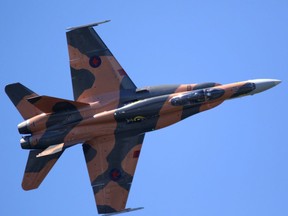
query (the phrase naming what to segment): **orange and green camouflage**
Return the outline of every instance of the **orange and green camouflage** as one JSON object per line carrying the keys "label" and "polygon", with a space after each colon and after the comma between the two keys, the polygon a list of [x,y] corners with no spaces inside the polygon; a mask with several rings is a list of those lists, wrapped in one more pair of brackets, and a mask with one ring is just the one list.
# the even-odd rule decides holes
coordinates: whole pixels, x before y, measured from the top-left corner
{"label": "orange and green camouflage", "polygon": [[38,95],[31,90],[19,83],[14,83],[6,86],[5,91],[24,119],[18,126],[19,133],[23,136],[20,142],[22,148],[30,150],[21,187],[25,190],[35,189],[39,186],[66,148],[78,144],[82,144],[90,180],[99,214],[110,214],[126,212],[139,209],[126,208],[126,204],[144,139],[145,133],[166,127],[198,113],[216,107],[226,100],[254,94],[264,91],[280,83],[280,80],[270,79],[257,79],[223,85],[212,82],[197,84],[166,85],[137,88],[124,70],[93,28],[104,22],[71,28],[66,32],[74,97],[74,101],[42,95]]}

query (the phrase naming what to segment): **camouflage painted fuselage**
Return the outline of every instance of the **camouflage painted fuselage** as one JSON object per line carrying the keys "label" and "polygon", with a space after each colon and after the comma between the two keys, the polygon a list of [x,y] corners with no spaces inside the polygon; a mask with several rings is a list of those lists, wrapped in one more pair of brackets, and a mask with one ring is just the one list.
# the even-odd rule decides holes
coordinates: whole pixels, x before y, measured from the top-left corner
{"label": "camouflage painted fuselage", "polygon": [[[118,134],[123,134],[128,133],[137,135],[152,131],[168,126],[200,112],[213,108],[221,104],[224,100],[245,95],[254,90],[255,86],[252,82],[243,82],[224,85],[214,83],[171,85],[144,88],[140,89],[135,92],[125,92],[121,101],[125,101],[123,105],[117,109],[109,110],[109,104],[107,108],[102,106],[97,102],[78,108],[68,101],[55,103],[51,110],[63,110],[53,113],[45,114],[41,114],[27,120],[19,125],[19,133],[30,133],[34,135],[23,136],[22,147],[25,149],[44,149],[57,143],[65,143],[65,147],[91,140],[97,137]],[[29,101],[36,106],[39,100]],[[111,99],[112,104],[114,99]],[[60,109],[65,106],[65,109]]]}

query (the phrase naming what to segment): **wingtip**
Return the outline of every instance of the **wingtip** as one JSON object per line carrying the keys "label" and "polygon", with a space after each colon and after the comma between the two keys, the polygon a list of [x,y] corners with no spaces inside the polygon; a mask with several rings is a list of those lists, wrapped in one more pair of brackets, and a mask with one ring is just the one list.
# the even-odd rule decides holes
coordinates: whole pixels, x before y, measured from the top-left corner
{"label": "wingtip", "polygon": [[15,83],[11,83],[6,85],[4,89],[5,89],[6,94],[8,94],[9,90],[12,88],[14,87],[12,86],[19,85],[23,85],[21,83],[17,82]]}
{"label": "wingtip", "polygon": [[102,214],[102,216],[111,216],[120,214],[125,213],[126,213],[130,212],[144,209],[144,207],[140,207],[136,208],[127,208],[121,211],[109,213],[107,214]]}
{"label": "wingtip", "polygon": [[36,189],[39,187],[39,184],[30,184],[32,183],[28,181],[28,182],[23,180],[22,184],[21,185],[23,190],[28,191]]}
{"label": "wingtip", "polygon": [[102,24],[112,21],[110,20],[104,20],[104,21],[92,23],[84,25],[79,26],[71,27],[66,28],[67,31],[70,31],[82,28],[87,28],[97,26],[101,24]]}

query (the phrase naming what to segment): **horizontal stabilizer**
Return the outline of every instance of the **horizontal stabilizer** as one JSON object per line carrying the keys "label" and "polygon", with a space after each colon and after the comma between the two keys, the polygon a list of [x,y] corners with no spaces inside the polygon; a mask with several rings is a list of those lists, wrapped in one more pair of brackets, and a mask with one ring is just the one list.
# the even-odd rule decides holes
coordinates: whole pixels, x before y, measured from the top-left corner
{"label": "horizontal stabilizer", "polygon": [[50,113],[57,112],[65,110],[66,111],[72,110],[76,110],[80,108],[82,108],[89,105],[88,103],[84,103],[80,102],[72,101],[64,99],[46,96],[38,96],[36,97],[35,97],[27,99],[28,101],[40,110],[45,113]]}
{"label": "horizontal stabilizer", "polygon": [[63,149],[64,143],[59,144],[53,145],[50,146],[46,149],[37,155],[36,156],[37,158],[40,157],[51,155],[62,151]]}
{"label": "horizontal stabilizer", "polygon": [[104,216],[109,216],[116,215],[129,212],[138,210],[145,209],[143,207],[140,207],[136,208],[128,208],[118,212],[106,214],[102,215]]}

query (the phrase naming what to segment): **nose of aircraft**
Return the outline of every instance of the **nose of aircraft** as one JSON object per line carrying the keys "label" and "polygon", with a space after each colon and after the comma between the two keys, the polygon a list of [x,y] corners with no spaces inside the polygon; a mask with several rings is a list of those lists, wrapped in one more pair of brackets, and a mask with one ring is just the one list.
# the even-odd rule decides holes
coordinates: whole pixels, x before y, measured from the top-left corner
{"label": "nose of aircraft", "polygon": [[252,80],[248,80],[248,82],[251,82],[255,84],[255,90],[254,90],[248,94],[254,95],[252,94],[256,94],[269,89],[279,84],[280,82],[281,84],[281,80],[273,79],[256,79]]}

